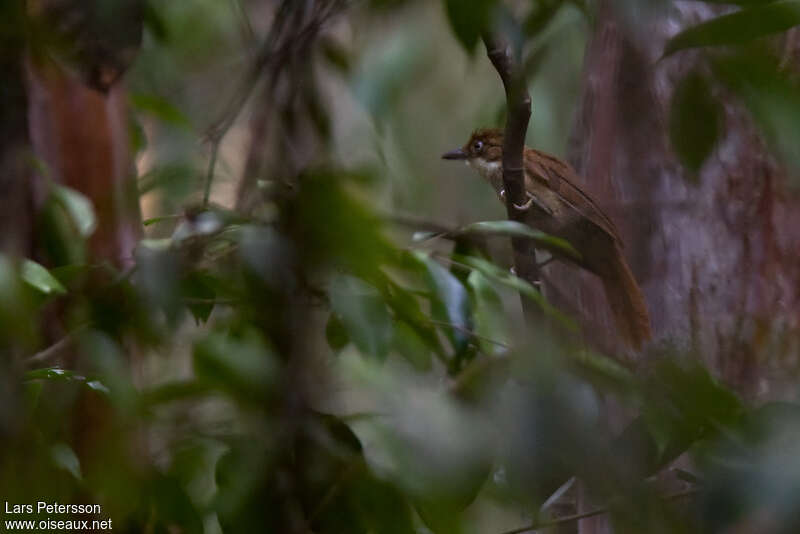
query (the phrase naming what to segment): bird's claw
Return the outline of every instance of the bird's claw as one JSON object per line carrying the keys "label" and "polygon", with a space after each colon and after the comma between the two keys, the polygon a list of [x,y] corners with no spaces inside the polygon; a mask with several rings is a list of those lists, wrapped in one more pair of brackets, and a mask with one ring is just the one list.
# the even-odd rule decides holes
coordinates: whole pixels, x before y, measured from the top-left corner
{"label": "bird's claw", "polygon": [[[521,205],[514,203],[513,205],[516,210],[521,211],[528,211],[534,202],[535,200],[533,196],[529,194],[529,197],[527,201],[522,205]],[[537,201],[537,205],[539,204]]]}

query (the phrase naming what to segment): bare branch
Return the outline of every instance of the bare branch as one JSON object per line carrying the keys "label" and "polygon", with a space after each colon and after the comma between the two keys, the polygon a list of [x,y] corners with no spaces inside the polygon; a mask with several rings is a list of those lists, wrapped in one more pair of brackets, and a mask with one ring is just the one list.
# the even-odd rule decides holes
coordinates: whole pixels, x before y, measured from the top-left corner
{"label": "bare branch", "polygon": [[[524,75],[518,67],[511,48],[506,40],[497,35],[487,32],[483,37],[488,56],[502,80],[506,94],[507,110],[503,150],[503,178],[506,195],[506,206],[509,219],[524,223],[523,213],[516,209],[513,205],[524,206],[528,200],[525,189],[523,154],[525,138],[531,113],[531,100],[526,88]],[[530,240],[519,238],[512,238],[516,274],[538,288],[540,284],[539,269],[536,262],[535,248]],[[527,319],[539,321],[542,317],[541,312],[537,306],[523,298],[523,309]]]}

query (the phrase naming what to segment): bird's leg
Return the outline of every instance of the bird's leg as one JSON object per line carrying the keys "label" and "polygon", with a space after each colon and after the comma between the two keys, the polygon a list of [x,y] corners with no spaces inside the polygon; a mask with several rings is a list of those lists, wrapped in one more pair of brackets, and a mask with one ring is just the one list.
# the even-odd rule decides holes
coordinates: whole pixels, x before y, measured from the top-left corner
{"label": "bird's leg", "polygon": [[[544,204],[537,199],[533,194],[526,190],[526,194],[528,199],[525,203],[521,205],[514,203],[513,206],[516,210],[521,211],[528,211],[534,203],[541,210],[549,215],[553,215],[552,211]],[[506,200],[506,193],[505,189],[500,189],[499,194],[500,198],[504,204]]]}
{"label": "bird's leg", "polygon": [[552,210],[542,202],[534,195],[531,192],[527,191],[526,192],[528,199],[523,205],[514,204],[514,208],[520,211],[528,211],[534,203],[540,210],[551,216],[553,215]]}

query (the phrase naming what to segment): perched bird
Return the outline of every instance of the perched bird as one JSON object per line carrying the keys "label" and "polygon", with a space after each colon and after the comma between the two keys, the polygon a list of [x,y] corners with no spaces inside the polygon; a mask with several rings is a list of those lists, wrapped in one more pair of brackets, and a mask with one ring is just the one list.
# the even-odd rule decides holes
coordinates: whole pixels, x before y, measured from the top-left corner
{"label": "perched bird", "polygon": [[[580,255],[580,259],[564,257],[600,277],[620,335],[632,348],[639,349],[651,336],[649,316],[642,292],[624,258],[622,241],[612,221],[577,184],[578,176],[572,167],[554,156],[526,147],[524,153],[525,188],[529,200],[523,205],[514,207],[525,212],[523,219],[530,226],[568,241]],[[505,195],[502,168],[503,131],[496,129],[482,129],[475,132],[463,147],[444,154],[443,159],[465,161],[490,183],[504,203]]]}

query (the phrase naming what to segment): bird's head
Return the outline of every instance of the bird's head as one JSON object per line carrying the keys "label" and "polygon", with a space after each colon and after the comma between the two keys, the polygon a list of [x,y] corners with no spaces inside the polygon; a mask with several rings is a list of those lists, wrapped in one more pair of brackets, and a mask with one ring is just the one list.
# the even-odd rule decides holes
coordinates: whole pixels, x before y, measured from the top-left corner
{"label": "bird's head", "polygon": [[502,161],[503,130],[494,128],[476,130],[471,136],[468,142],[462,147],[443,154],[441,158],[449,160],[461,160],[473,167],[486,177],[501,169]]}

